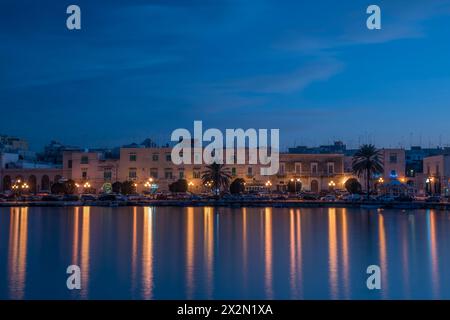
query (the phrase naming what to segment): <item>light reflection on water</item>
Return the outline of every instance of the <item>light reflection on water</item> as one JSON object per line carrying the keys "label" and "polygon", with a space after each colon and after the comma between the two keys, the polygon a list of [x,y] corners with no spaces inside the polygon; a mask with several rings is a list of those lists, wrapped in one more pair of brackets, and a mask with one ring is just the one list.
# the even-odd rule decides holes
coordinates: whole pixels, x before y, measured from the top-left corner
{"label": "light reflection on water", "polygon": [[[434,210],[410,212],[390,210],[368,210],[333,208],[325,209],[245,208],[239,209],[206,207],[176,208],[131,207],[117,208],[83,207],[75,208],[0,208],[0,276],[7,281],[0,281],[0,299],[87,299],[91,298],[108,299],[273,299],[394,299],[417,298],[423,299],[450,298],[449,274],[450,260],[449,240],[450,222],[448,213]],[[382,291],[369,291],[366,287],[366,268],[373,263],[381,267]],[[81,291],[69,291],[66,287],[66,269],[71,263],[81,267]]]}
{"label": "light reflection on water", "polygon": [[23,299],[26,286],[27,253],[28,237],[28,208],[10,208],[9,248],[8,261],[9,281],[10,295],[11,299]]}

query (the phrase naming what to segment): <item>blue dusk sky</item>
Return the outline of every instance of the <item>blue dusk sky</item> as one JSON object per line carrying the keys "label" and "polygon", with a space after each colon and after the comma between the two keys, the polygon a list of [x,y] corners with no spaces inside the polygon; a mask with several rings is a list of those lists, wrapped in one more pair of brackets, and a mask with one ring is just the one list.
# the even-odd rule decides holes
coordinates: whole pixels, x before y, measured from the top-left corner
{"label": "blue dusk sky", "polygon": [[[354,147],[363,142],[372,142],[381,147],[408,146],[412,143],[425,145],[450,144],[450,0],[335,1],[223,0],[129,0],[125,1],[1,0],[0,8],[0,134],[16,135],[30,140],[31,149],[39,149],[53,138],[70,145],[106,147],[141,141],[149,136],[160,143],[169,141],[171,132],[178,127],[193,130],[193,120],[203,120],[205,128],[280,128],[281,146],[326,144],[339,139]],[[66,7],[74,3],[81,7],[82,30],[70,32],[66,27]],[[382,30],[366,29],[366,9],[371,3],[381,6]]]}

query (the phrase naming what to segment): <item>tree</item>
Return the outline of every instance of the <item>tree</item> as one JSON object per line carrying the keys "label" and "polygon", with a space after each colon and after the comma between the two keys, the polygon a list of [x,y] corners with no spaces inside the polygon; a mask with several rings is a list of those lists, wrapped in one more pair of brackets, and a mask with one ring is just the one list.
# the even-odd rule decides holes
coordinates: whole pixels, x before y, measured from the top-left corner
{"label": "tree", "polygon": [[67,194],[74,194],[76,191],[76,184],[74,180],[70,179],[64,182],[64,193]]}
{"label": "tree", "polygon": [[65,188],[63,183],[61,183],[57,182],[57,183],[52,184],[51,189],[51,193],[54,194],[64,194],[65,192]]}
{"label": "tree", "polygon": [[118,181],[117,181],[112,184],[112,191],[115,193],[121,193],[122,187],[122,183]]}
{"label": "tree", "polygon": [[233,194],[240,194],[244,192],[245,190],[245,180],[241,178],[236,178],[230,185],[230,193]]}
{"label": "tree", "polygon": [[188,190],[188,184],[187,180],[183,179],[180,179],[174,182],[169,185],[169,190],[174,193],[186,193]]}
{"label": "tree", "polygon": [[231,176],[228,169],[226,168],[224,164],[219,164],[215,162],[205,168],[207,169],[202,173],[202,181],[204,184],[211,183],[211,186],[214,192],[218,195],[222,189],[227,190],[231,179]]}
{"label": "tree", "polygon": [[352,162],[352,168],[355,174],[359,176],[365,175],[366,179],[367,194],[367,198],[369,198],[370,192],[370,182],[372,175],[382,173],[383,171],[383,164],[380,158],[380,151],[376,149],[374,145],[370,144],[366,144],[361,146],[359,150],[354,154]]}
{"label": "tree", "polygon": [[126,181],[122,183],[122,189],[121,187],[122,194],[127,195],[132,194],[136,192],[136,189],[134,185],[134,182],[130,181]]}
{"label": "tree", "polygon": [[361,193],[362,189],[361,185],[357,179],[355,178],[349,178],[345,183],[345,187],[348,192],[352,194],[357,194]]}
{"label": "tree", "polygon": [[93,187],[87,187],[89,188],[84,188],[83,192],[86,194],[96,194],[96,189]]}

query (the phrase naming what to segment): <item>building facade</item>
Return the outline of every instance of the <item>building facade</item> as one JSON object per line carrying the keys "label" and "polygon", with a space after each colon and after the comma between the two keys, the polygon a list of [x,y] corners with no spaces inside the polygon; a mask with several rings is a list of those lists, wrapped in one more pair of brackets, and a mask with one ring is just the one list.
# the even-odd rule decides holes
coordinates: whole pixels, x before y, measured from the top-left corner
{"label": "building facade", "polygon": [[[203,184],[201,177],[206,168],[205,164],[185,164],[175,165],[171,158],[172,149],[168,147],[136,147],[120,148],[120,156],[117,160],[106,157],[105,153],[93,151],[63,151],[62,167],[42,168],[1,168],[1,191],[9,190],[13,182],[18,179],[33,182],[33,192],[49,191],[53,183],[70,179],[74,180],[79,187],[79,193],[85,192],[84,185],[98,192],[102,192],[116,182],[132,181],[138,192],[149,191],[149,180],[152,186],[159,191],[168,191],[170,184],[180,179],[186,179],[192,192],[199,193],[207,190]],[[331,188],[344,189],[344,182],[353,175],[344,171],[344,154],[299,154],[281,153],[279,159],[279,169],[277,174],[269,176],[261,174],[262,164],[248,164],[248,150],[246,151],[246,164],[227,164],[226,166],[233,180],[237,178],[244,178],[247,191],[286,191],[289,181],[295,181],[299,189],[317,193]]]}
{"label": "building facade", "polygon": [[447,196],[449,195],[450,181],[450,155],[438,155],[424,158],[423,166],[424,170],[424,174],[422,178],[424,180],[426,193],[431,194],[438,194]]}
{"label": "building facade", "polygon": [[[199,193],[207,190],[201,180],[202,173],[207,169],[205,164],[174,164],[171,157],[172,150],[169,146],[159,147],[150,142],[145,145],[131,145],[121,148],[114,152],[110,150],[86,150],[80,149],[62,150],[62,163],[57,164],[32,162],[22,158],[16,153],[0,152],[0,191],[6,191],[18,179],[30,180],[35,192],[48,191],[53,183],[70,179],[74,180],[79,187],[79,193],[83,192],[85,185],[97,192],[109,190],[114,182],[132,181],[138,192],[149,191],[150,181],[152,190],[167,191],[170,184],[180,179],[187,179],[190,191]],[[342,143],[336,143],[333,148],[339,151],[335,153],[327,153],[328,148],[322,147],[317,152],[296,153],[300,148],[279,155],[279,173],[269,176],[261,175],[262,164],[249,164],[249,151],[245,150],[245,163],[239,165],[235,159],[227,159],[227,167],[233,179],[240,178],[244,179],[247,191],[271,190],[285,192],[290,181],[294,181],[299,189],[316,193],[331,189],[344,189],[344,184],[347,179],[354,176],[352,170],[352,153],[346,150]],[[446,180],[447,156],[443,155],[423,158],[424,173],[416,172],[412,175],[406,171],[406,153],[404,149],[380,149],[384,172],[372,178],[372,188],[377,190],[377,184],[387,183],[394,179],[413,187],[416,192],[424,192],[429,186],[426,182],[428,176],[437,181],[440,192],[446,191],[447,186],[441,182]],[[366,185],[365,177],[357,177],[365,190]],[[224,157],[228,156],[227,150],[223,150]],[[196,159],[191,155],[192,163]]]}

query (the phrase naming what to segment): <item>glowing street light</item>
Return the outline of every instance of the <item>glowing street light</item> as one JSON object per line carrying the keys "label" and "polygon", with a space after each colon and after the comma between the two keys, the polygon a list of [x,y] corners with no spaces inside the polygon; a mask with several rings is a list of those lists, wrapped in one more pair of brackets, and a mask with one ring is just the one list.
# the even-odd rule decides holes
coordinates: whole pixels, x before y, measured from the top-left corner
{"label": "glowing street light", "polygon": [[328,185],[330,189],[334,189],[334,188],[336,184],[332,179],[328,184]]}

